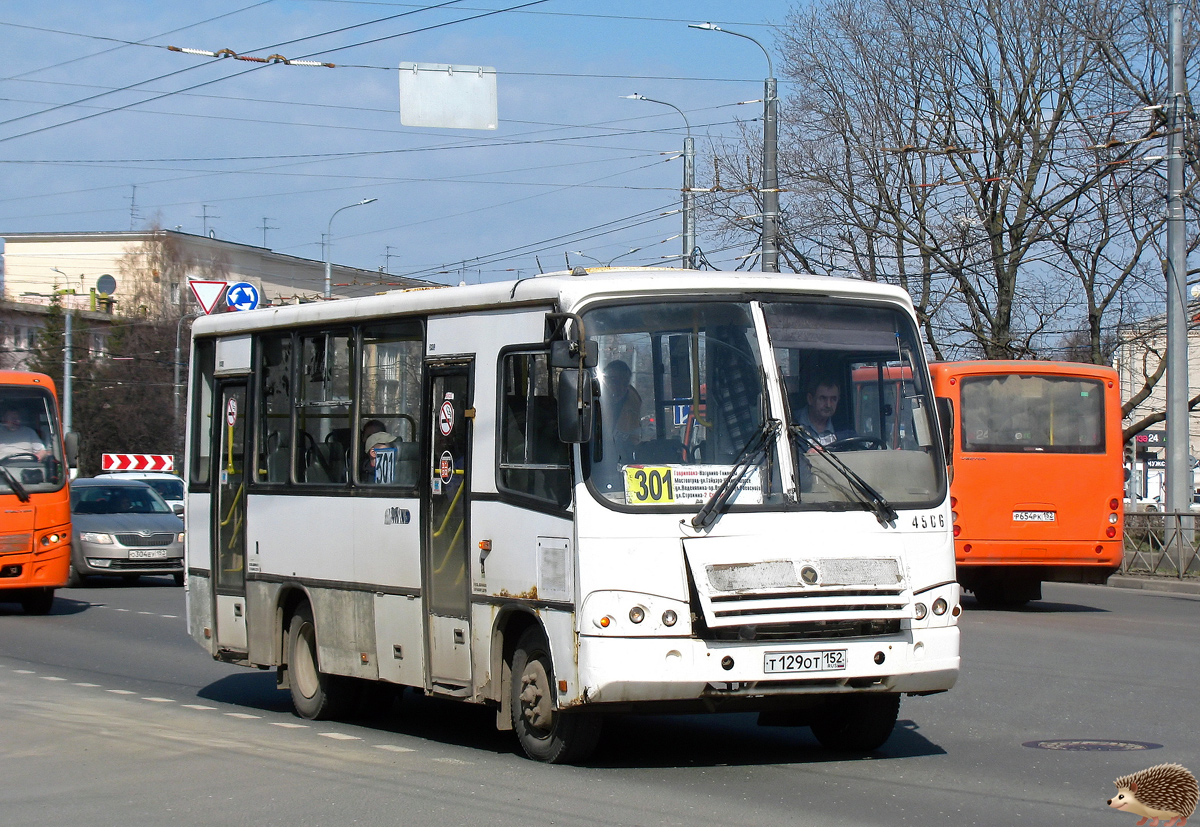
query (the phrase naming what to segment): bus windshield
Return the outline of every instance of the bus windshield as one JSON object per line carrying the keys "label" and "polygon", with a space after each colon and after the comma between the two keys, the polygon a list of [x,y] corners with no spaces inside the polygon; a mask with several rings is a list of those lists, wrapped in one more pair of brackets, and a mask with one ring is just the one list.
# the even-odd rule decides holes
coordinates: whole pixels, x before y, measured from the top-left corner
{"label": "bus windshield", "polygon": [[41,387],[0,386],[0,491],[21,494],[42,493],[61,489],[66,479],[56,407],[53,396]]}
{"label": "bus windshield", "polygon": [[1000,376],[964,377],[961,382],[962,450],[969,452],[1044,453],[1104,453],[1105,420],[1103,383],[1095,378],[1009,374]]}
{"label": "bus windshield", "polygon": [[[921,507],[937,504],[945,493],[944,472],[916,329],[900,309],[887,306],[790,300],[763,302],[680,302],[601,307],[584,314],[586,335],[598,343],[599,410],[592,442],[585,452],[585,472],[592,491],[612,506],[695,508],[703,504],[723,485],[734,485],[731,506],[798,506],[817,509],[860,508],[872,501],[886,513],[886,505]],[[782,480],[778,449],[790,441],[795,480]],[[786,425],[787,441],[770,439],[762,450],[752,451],[777,424]],[[764,366],[760,342],[769,342],[775,364]],[[765,339],[754,323],[757,307],[765,320]],[[769,411],[786,411],[785,424]],[[779,387],[772,387],[767,377],[777,375]],[[749,455],[751,467],[741,471]]]}
{"label": "bus windshield", "polygon": [[769,338],[787,398],[800,503],[818,506],[862,501],[865,481],[868,490],[894,506],[921,507],[939,502],[945,487],[943,468],[917,334],[908,317],[893,307],[793,301],[764,303],[763,309]]}

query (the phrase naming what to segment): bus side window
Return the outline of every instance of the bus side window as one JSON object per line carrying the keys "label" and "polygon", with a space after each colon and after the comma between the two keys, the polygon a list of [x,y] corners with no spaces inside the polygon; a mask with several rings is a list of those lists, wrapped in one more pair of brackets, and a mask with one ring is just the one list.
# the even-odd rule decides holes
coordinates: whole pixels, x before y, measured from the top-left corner
{"label": "bus side window", "polygon": [[508,354],[502,358],[502,401],[498,425],[499,459],[497,483],[502,490],[547,501],[563,507],[569,505],[571,497],[570,447],[557,438],[557,404],[553,395],[548,356],[545,352]]}
{"label": "bus side window", "polygon": [[300,373],[297,403],[296,464],[296,482],[340,484],[347,482],[347,459],[345,446],[340,437],[350,425],[351,343],[349,331],[322,332],[300,337]]}
{"label": "bus side window", "polygon": [[416,487],[420,473],[419,436],[422,432],[422,388],[423,328],[419,319],[400,322],[368,325],[362,329],[358,420],[356,429],[357,447],[349,448],[358,484]]}
{"label": "bus side window", "polygon": [[257,480],[266,483],[287,483],[291,450],[291,432],[292,338],[290,333],[263,335],[259,341],[260,363],[259,372],[259,464]]}

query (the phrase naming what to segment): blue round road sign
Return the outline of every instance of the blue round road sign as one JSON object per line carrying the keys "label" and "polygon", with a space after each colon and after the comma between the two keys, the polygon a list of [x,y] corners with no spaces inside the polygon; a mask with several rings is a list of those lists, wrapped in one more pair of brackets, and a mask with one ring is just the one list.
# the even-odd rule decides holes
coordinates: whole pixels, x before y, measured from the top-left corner
{"label": "blue round road sign", "polygon": [[229,286],[226,292],[226,299],[228,306],[234,310],[242,311],[255,309],[259,302],[259,292],[251,283],[239,282]]}

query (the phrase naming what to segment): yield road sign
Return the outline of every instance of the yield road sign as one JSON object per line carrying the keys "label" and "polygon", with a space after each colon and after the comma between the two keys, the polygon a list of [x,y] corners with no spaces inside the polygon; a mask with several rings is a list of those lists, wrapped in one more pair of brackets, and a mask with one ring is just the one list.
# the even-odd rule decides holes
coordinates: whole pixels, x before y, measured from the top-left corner
{"label": "yield road sign", "polygon": [[212,281],[190,280],[189,285],[197,300],[206,314],[211,314],[228,283],[224,281]]}

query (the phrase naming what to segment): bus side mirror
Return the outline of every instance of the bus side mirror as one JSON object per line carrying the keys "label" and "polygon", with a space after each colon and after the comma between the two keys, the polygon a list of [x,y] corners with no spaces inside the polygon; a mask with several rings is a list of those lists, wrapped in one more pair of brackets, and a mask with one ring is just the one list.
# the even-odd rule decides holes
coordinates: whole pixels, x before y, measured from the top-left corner
{"label": "bus side mirror", "polygon": [[952,465],[952,461],[954,441],[954,412],[952,399],[944,397],[936,397],[936,405],[942,440],[947,466]]}
{"label": "bus side mirror", "polygon": [[77,467],[77,463],[79,446],[78,432],[71,431],[64,435],[64,445],[68,467],[73,468]]}
{"label": "bus side mirror", "polygon": [[597,366],[599,349],[595,340],[574,341],[556,340],[551,343],[551,366],[555,368],[580,368],[580,356],[584,359],[582,367],[591,368]]}
{"label": "bus side mirror", "polygon": [[569,368],[560,370],[557,389],[557,413],[559,437],[563,443],[586,443],[592,439],[593,423],[593,378],[590,371],[576,368]]}

